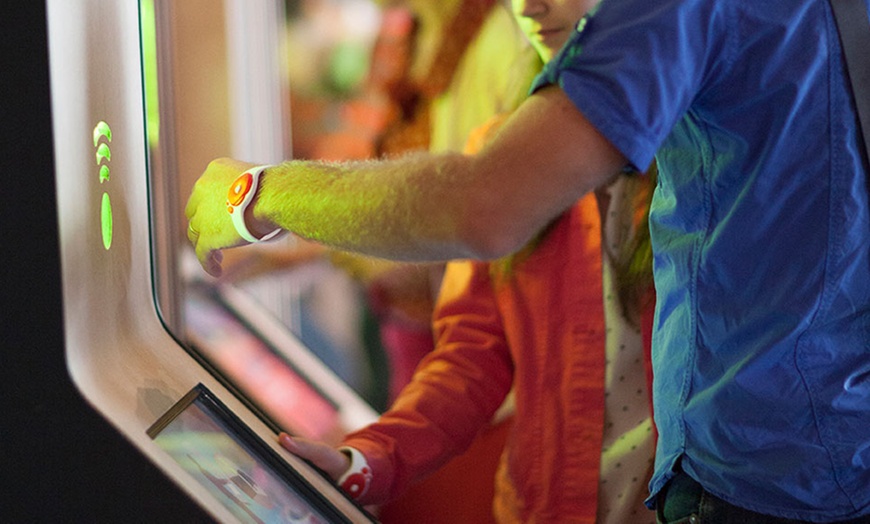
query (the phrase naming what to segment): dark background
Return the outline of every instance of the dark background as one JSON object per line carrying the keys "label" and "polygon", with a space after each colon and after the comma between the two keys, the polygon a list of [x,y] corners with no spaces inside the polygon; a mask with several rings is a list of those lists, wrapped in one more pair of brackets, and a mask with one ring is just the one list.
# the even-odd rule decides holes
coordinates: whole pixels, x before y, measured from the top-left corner
{"label": "dark background", "polygon": [[0,42],[0,232],[2,297],[0,301],[0,519],[4,522],[209,522],[209,518],[82,399],[67,373],[64,358],[59,252],[53,165],[45,6],[41,1],[4,2],[0,15],[4,30]]}

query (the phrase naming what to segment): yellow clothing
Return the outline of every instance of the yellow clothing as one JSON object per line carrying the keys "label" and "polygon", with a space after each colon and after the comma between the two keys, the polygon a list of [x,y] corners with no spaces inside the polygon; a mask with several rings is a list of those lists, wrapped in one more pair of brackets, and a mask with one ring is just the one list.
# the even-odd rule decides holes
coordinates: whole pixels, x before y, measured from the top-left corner
{"label": "yellow clothing", "polygon": [[501,6],[496,6],[490,11],[479,32],[465,52],[446,92],[436,98],[430,109],[431,133],[429,150],[434,153],[463,150],[468,137],[473,130],[497,114],[511,112],[525,99],[532,80],[541,67],[540,60],[520,31],[510,12]]}

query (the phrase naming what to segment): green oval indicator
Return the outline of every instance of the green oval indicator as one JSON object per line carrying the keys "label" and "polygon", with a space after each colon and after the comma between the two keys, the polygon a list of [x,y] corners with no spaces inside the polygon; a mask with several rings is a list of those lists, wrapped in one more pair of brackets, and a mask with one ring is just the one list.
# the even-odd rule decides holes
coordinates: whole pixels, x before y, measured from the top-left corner
{"label": "green oval indicator", "polygon": [[102,197],[101,214],[101,224],[103,244],[106,250],[110,249],[112,243],[113,231],[113,220],[111,202],[108,193],[104,192]]}

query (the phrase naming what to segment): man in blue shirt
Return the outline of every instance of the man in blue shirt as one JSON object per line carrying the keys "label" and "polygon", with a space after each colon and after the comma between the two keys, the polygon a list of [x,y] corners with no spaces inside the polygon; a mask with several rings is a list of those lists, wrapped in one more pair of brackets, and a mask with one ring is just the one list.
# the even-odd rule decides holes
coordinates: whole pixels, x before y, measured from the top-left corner
{"label": "man in blue shirt", "polygon": [[635,165],[643,165],[656,150],[661,179],[651,213],[659,305],[654,343],[656,418],[661,435],[652,492],[659,492],[678,466],[716,497],[757,512],[810,521],[841,519],[869,510],[870,494],[870,272],[866,173],[862,170],[854,113],[842,72],[835,28],[827,2],[658,1],[642,18],[631,16],[631,2],[606,2],[536,84],[558,83],[585,116]]}
{"label": "man in blue shirt", "polygon": [[[492,258],[513,251],[582,194],[606,182],[625,167],[644,168],[656,154],[660,176],[651,214],[658,304],[654,340],[656,420],[660,436],[649,505],[658,501],[666,519],[728,511],[764,522],[764,515],[811,522],[840,521],[870,516],[870,221],[867,172],[862,163],[854,107],[845,77],[837,33],[828,2],[813,0],[761,1],[755,0],[619,0],[603,2],[537,80],[536,90],[490,147],[474,158],[455,155],[413,157],[384,163],[331,165],[295,161],[266,168],[254,202],[245,210],[249,230],[257,238],[277,226],[331,245],[392,258],[423,260],[454,257]],[[188,205],[189,235],[207,272],[219,273],[219,249],[244,244],[226,216],[225,191],[247,164],[216,160],[199,181]],[[698,495],[684,515],[668,509],[672,496],[685,500],[685,493]]]}

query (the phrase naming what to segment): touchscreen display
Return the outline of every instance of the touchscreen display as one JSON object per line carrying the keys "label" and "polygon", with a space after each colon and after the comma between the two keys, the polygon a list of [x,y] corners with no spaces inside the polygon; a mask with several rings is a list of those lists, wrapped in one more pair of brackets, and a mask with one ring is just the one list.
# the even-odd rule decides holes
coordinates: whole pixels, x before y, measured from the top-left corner
{"label": "touchscreen display", "polygon": [[317,523],[348,522],[294,470],[261,441],[203,386],[199,384],[152,426],[147,432],[150,437],[242,522],[251,523],[281,522],[313,524]]}

